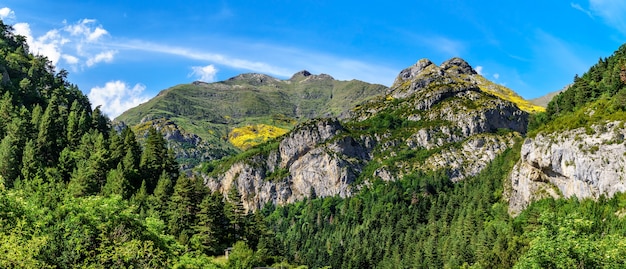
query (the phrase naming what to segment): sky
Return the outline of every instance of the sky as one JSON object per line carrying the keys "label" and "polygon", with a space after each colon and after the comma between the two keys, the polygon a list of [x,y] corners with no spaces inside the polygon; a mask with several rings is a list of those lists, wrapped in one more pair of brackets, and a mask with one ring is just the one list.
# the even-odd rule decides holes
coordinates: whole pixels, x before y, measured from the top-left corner
{"label": "sky", "polygon": [[157,95],[160,91],[179,84],[190,83],[198,80],[208,82],[222,81],[242,73],[262,73],[285,80],[303,69],[315,74],[326,73],[341,81],[354,79],[390,86],[400,71],[425,57],[438,64],[452,57],[461,57],[488,79],[511,88],[525,98],[533,98],[558,90],[571,83],[576,74],[582,75],[601,58],[608,57],[626,41],[626,0],[519,1],[454,0],[432,1],[303,1],[278,0],[255,1],[138,1],[0,0],[0,17],[6,24],[13,25],[15,33],[25,36],[32,53],[45,56],[58,68],[69,71],[68,80],[77,86],[111,118]]}

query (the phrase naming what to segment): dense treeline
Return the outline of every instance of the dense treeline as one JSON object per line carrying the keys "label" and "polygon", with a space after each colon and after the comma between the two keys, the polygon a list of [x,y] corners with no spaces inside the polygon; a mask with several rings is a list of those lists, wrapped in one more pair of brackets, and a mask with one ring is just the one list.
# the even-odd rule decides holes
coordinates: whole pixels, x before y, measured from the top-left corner
{"label": "dense treeline", "polygon": [[[575,119],[566,119],[567,122],[558,122],[559,127],[571,128],[583,126],[598,119],[615,118],[615,114],[622,116],[626,109],[626,44],[624,44],[608,58],[600,58],[597,63],[581,76],[575,75],[573,83],[564,91],[554,97],[549,103],[545,113],[539,113],[534,116],[529,125],[529,129],[536,129],[560,117],[565,118],[570,117]],[[598,104],[600,115],[596,115],[595,119],[589,119],[582,113],[575,113],[594,103]]]}
{"label": "dense treeline", "polygon": [[502,200],[503,182],[519,155],[519,144],[516,150],[510,150],[494,160],[485,170],[475,177],[456,184],[451,183],[444,173],[415,174],[391,183],[377,182],[354,197],[343,199],[333,197],[309,200],[276,209],[266,208],[265,213],[279,241],[279,251],[293,262],[317,268],[328,266],[332,268],[522,268],[620,268],[626,266],[623,258],[626,253],[626,223],[623,219],[626,195],[619,195],[611,199],[578,201],[574,198],[567,200],[545,200],[534,204],[516,219],[507,214],[507,204]]}
{"label": "dense treeline", "polygon": [[[511,150],[496,159],[478,176],[456,184],[450,182],[445,172],[415,173],[395,182],[374,182],[351,198],[342,199],[334,197],[310,200],[279,208],[266,208],[265,213],[280,242],[280,252],[293,262],[314,267],[349,268],[512,268],[623,268],[626,242],[626,195],[619,194],[609,199],[579,201],[575,198],[558,200],[548,199],[534,203],[519,216],[515,218],[508,216],[506,200],[501,196],[505,191],[503,186],[514,163],[519,157],[519,144],[516,150]],[[546,112],[535,114],[530,123],[531,135],[541,131],[551,131],[583,127],[609,120],[626,120],[626,44],[611,57],[602,59],[581,77],[576,76],[573,85],[550,102]],[[401,124],[386,117],[371,125],[383,124],[383,128],[395,128]]]}
{"label": "dense treeline", "polygon": [[[77,87],[66,81],[66,73],[63,69],[57,73],[46,57],[30,55],[24,37],[13,34],[12,27],[0,23],[0,268],[173,268],[246,268],[251,265],[271,264],[280,259],[264,253],[263,249],[272,242],[260,215],[246,214],[236,189],[226,197],[218,193],[210,193],[199,178],[179,173],[179,168],[161,133],[153,128],[149,129],[144,143],[140,145],[131,129],[125,128],[118,133],[111,128],[109,119],[97,108],[92,110],[89,100]],[[223,254],[225,249],[234,245],[233,258],[228,262],[218,262],[209,257]]]}
{"label": "dense treeline", "polygon": [[[66,81],[66,71],[56,72],[46,58],[30,54],[24,38],[13,34],[11,27],[0,23],[0,268],[249,268],[273,264],[282,268],[293,268],[290,264],[305,264],[313,268],[434,268],[457,267],[488,268],[572,268],[625,268],[626,244],[626,194],[598,201],[544,200],[533,204],[516,218],[509,217],[503,196],[505,178],[519,157],[519,145],[497,158],[479,175],[456,184],[451,183],[445,171],[412,173],[395,182],[373,181],[352,197],[343,199],[337,197],[315,198],[282,207],[268,206],[258,213],[246,213],[236,187],[227,195],[209,192],[201,178],[181,173],[161,133],[153,128],[149,129],[144,144],[139,144],[131,128],[113,132],[108,118],[97,108],[92,109],[88,99],[77,87]],[[624,91],[621,84],[605,77],[622,68],[618,59],[610,58],[597,68],[602,79],[586,74],[575,83],[592,78],[596,81],[592,90],[573,90],[556,100],[546,114],[540,114],[536,121],[543,124],[560,113],[578,113],[577,107],[587,105],[567,98],[579,91],[601,100],[606,96],[613,97],[604,101],[615,106]],[[398,128],[405,125],[400,118],[385,113],[374,128]],[[277,147],[274,141],[225,162]],[[232,246],[229,259],[215,258]],[[219,173],[215,166],[204,166],[207,172]]]}

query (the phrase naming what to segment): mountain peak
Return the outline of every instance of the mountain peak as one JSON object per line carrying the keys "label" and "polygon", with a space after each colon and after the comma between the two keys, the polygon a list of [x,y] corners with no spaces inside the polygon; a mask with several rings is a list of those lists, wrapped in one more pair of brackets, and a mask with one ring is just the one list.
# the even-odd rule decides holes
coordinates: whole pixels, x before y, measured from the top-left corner
{"label": "mountain peak", "polygon": [[273,82],[278,82],[279,80],[273,77],[264,74],[254,73],[244,73],[228,79],[227,81],[231,82],[242,81],[246,82],[252,85],[260,85],[267,84]]}
{"label": "mountain peak", "polygon": [[306,77],[313,75],[308,71],[306,70],[302,70],[292,75],[292,77],[288,80],[295,80]]}
{"label": "mountain peak", "polygon": [[324,80],[326,79],[333,80],[335,79],[331,76],[327,74],[323,74],[315,75],[306,70],[302,70],[294,74],[289,80],[290,81],[294,81],[299,82],[297,81],[312,80]]}
{"label": "mountain peak", "polygon": [[401,71],[397,79],[395,84],[398,82],[402,82],[408,80],[409,80],[415,77],[424,70],[428,67],[435,65],[428,59],[423,58],[425,59],[420,59],[417,63]]}
{"label": "mountain peak", "polygon": [[463,59],[458,57],[454,57],[442,63],[440,67],[447,72],[455,74],[463,74],[470,75],[479,74]]}

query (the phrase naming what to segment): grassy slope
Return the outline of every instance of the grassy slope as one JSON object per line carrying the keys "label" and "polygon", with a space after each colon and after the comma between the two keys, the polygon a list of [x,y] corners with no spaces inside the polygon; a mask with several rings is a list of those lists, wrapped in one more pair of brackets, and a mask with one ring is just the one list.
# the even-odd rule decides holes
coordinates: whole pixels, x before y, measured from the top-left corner
{"label": "grassy slope", "polygon": [[[295,77],[289,80],[278,80],[267,76],[255,74],[244,74],[223,82],[207,83],[181,84],[165,90],[149,101],[125,112],[116,119],[132,126],[136,126],[145,118],[149,119],[165,117],[171,119],[187,132],[193,133],[212,143],[223,144],[222,147],[231,146],[227,137],[232,137],[234,128],[251,128],[259,124],[290,130],[297,122],[317,117],[337,116],[364,101],[385,92],[386,87],[355,80],[349,81],[337,81],[326,75],[317,75]],[[265,132],[254,138],[252,133],[248,134],[247,141],[262,141],[271,137],[265,137],[269,134],[279,134],[283,132]],[[255,142],[236,146],[244,149],[255,144]]]}
{"label": "grassy slope", "polygon": [[506,87],[492,82],[479,75],[473,75],[480,89],[486,92],[508,101],[515,103],[520,109],[529,113],[534,113],[541,112],[545,111],[545,107],[540,106],[536,105],[529,101],[524,99],[516,93],[510,89],[506,88]]}

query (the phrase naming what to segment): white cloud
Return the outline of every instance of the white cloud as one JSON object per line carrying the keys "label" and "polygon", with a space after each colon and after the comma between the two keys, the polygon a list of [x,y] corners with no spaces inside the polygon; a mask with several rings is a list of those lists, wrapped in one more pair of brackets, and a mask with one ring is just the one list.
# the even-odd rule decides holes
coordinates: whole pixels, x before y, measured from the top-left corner
{"label": "white cloud", "polygon": [[113,61],[114,55],[117,54],[117,51],[111,50],[107,51],[105,51],[97,54],[97,55],[91,57],[86,61],[86,65],[89,67],[101,62],[105,62],[109,63]]}
{"label": "white cloud", "polygon": [[606,24],[618,30],[624,34],[626,34],[626,1],[620,0],[590,0],[589,2],[590,10],[596,15],[602,17]]}
{"label": "white cloud", "polygon": [[255,60],[235,58],[222,54],[196,50],[189,48],[170,46],[137,40],[121,42],[111,45],[120,50],[134,50],[167,54],[179,56],[190,59],[213,63],[219,65],[237,69],[242,69],[282,77],[289,77],[298,71],[305,69],[311,72],[321,72],[329,74],[338,79],[342,80],[359,79],[364,81],[386,85],[391,85],[397,73],[397,69],[361,61],[313,51],[308,51],[295,48],[264,44],[235,44],[230,47],[236,47],[239,52],[247,51],[251,58],[264,59],[275,64],[270,64],[262,60]]}
{"label": "white cloud", "polygon": [[[35,36],[29,24],[22,22],[14,24],[14,32],[25,37],[30,49],[31,54],[46,56],[55,67],[61,59],[74,70],[85,67],[89,67],[102,62],[111,63],[118,51],[108,49],[97,42],[110,33],[101,26],[95,26],[96,20],[90,19],[83,19],[73,24],[69,24],[64,20],[65,26],[59,29],[53,29],[46,32],[40,36]],[[0,9],[0,16],[7,14],[13,15],[13,11],[7,8]]]}
{"label": "white cloud", "polygon": [[89,42],[94,42],[98,40],[101,37],[108,34],[108,31],[100,27],[98,27],[86,37]]}
{"label": "white cloud", "polygon": [[483,66],[477,66],[474,68],[476,72],[480,75],[483,75]]}
{"label": "white cloud", "polygon": [[5,20],[11,20],[15,19],[15,15],[14,11],[7,7],[2,7],[4,8],[0,8],[0,19]]}
{"label": "white cloud", "polygon": [[193,66],[191,75],[194,75],[198,77],[200,81],[208,82],[212,82],[215,81],[215,77],[218,71],[218,70],[213,64],[202,67],[204,66]]}
{"label": "white cloud", "polygon": [[13,26],[15,33],[24,36],[30,48],[30,52],[37,55],[42,55],[47,57],[51,61],[53,65],[57,64],[61,56],[61,51],[60,47],[65,44],[65,39],[61,38],[57,30],[51,30],[42,36],[37,38],[33,37],[29,24],[25,23],[18,23]]}
{"label": "white cloud", "polygon": [[95,87],[90,90],[88,96],[94,107],[101,106],[102,111],[112,119],[118,116],[125,111],[140,104],[149,100],[150,98],[142,94],[146,88],[143,84],[137,84],[131,88],[131,87],[124,82],[117,80],[119,81],[112,81],[108,82],[102,87]]}
{"label": "white cloud", "polygon": [[117,47],[123,49],[130,49],[143,51],[163,53],[180,56],[191,59],[212,62],[234,68],[263,72],[264,73],[285,76],[290,76],[292,73],[286,69],[274,66],[263,62],[232,58],[222,54],[197,51],[191,49],[179,47],[162,45],[148,42],[139,41],[135,40],[130,42],[114,44]]}
{"label": "white cloud", "polygon": [[108,31],[100,26],[95,27],[95,29],[93,25],[97,22],[93,19],[84,19],[74,24],[67,25],[63,28],[67,32],[72,36],[83,38],[88,42],[95,42],[103,36],[108,34]]}
{"label": "white cloud", "polygon": [[71,65],[73,65],[77,64],[80,60],[80,59],[74,56],[66,54],[61,55],[61,56],[65,61],[65,62]]}
{"label": "white cloud", "polygon": [[588,16],[593,19],[594,17],[592,13],[588,10],[585,9],[577,3],[570,3],[571,7],[584,13]]}
{"label": "white cloud", "polygon": [[496,80],[500,78],[500,74],[496,73],[494,74],[493,75],[494,79],[496,79]]}

